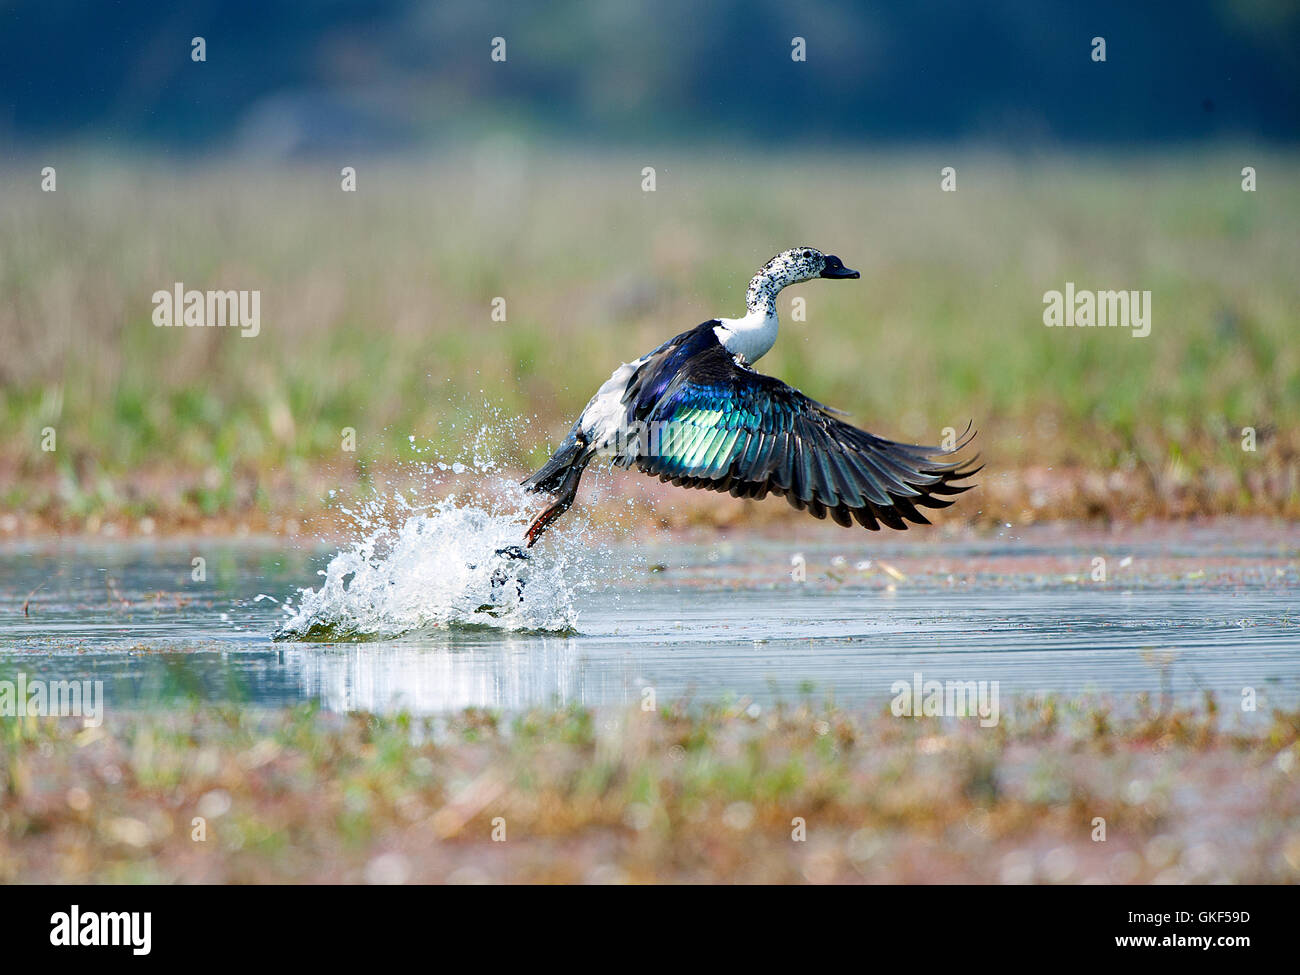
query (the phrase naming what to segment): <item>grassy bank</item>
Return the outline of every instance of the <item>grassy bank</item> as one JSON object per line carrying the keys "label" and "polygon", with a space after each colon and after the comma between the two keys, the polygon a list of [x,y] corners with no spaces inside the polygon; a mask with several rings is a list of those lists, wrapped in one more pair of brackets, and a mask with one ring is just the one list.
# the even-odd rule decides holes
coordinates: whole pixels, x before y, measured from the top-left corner
{"label": "grassy bank", "polygon": [[[782,295],[783,338],[761,365],[883,435],[932,442],[976,419],[991,491],[960,517],[1224,513],[1300,514],[1300,343],[1295,342],[1300,191],[1297,158],[1248,150],[1136,159],[1010,158],[950,151],[904,155],[696,156],[674,151],[606,157],[488,145],[471,154],[358,167],[358,192],[341,193],[337,163],[282,168],[72,157],[58,161],[58,192],[42,194],[32,166],[4,171],[0,245],[0,531],[152,522],[165,527],[216,518],[262,527],[318,510],[323,492],[415,458],[408,436],[446,460],[469,460],[475,416],[488,408],[530,420],[498,445],[498,461],[520,470],[537,461],[613,365],[714,314],[739,314],[748,274],[775,250],[804,241],[832,250],[864,273],[859,283],[811,282]],[[261,290],[261,334],[153,326],[151,295],[179,282],[188,288]],[[1152,291],[1151,335],[1137,340],[1124,329],[1046,329],[1043,293],[1065,287]],[[1247,162],[1260,172],[1258,192],[1241,192],[1239,171]],[[958,167],[958,192],[940,192],[938,169]],[[657,191],[641,191],[641,168],[656,166]],[[790,320],[793,298],[807,300],[807,323]],[[1243,427],[1254,428],[1257,450],[1243,450]],[[493,321],[493,299],[504,298],[506,322]]]}
{"label": "grassy bank", "polygon": [[1218,711],[1211,699],[1191,710],[1169,710],[1140,700],[1121,717],[1102,702],[1026,699],[1004,709],[998,726],[864,714],[805,703],[762,709],[753,704],[640,711],[540,710],[512,716],[472,711],[441,721],[295,710],[262,712],[234,707],[113,713],[101,729],[53,719],[6,720],[0,729],[0,879],[6,882],[442,882],[508,881],[935,882],[1294,882],[1300,874],[1300,715],[1279,713],[1249,721]]}

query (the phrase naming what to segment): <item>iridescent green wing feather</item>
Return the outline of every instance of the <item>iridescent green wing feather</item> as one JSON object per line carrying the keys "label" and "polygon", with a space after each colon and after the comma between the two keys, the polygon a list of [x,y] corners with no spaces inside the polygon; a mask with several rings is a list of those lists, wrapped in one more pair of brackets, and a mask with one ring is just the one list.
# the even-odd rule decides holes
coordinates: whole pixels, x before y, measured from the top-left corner
{"label": "iridescent green wing feather", "polygon": [[882,523],[895,529],[907,529],[907,522],[930,524],[917,507],[940,508],[952,504],[948,498],[974,486],[962,483],[981,468],[945,459],[965,447],[974,435],[969,430],[952,449],[892,442],[838,420],[832,411],[785,384],[741,365],[718,343],[676,361],[672,375],[657,374],[657,399],[634,404],[633,416],[642,426],[637,465],[640,470],[682,486],[729,492],[738,497],[783,496],[794,507],[848,526],[854,520],[874,531]]}

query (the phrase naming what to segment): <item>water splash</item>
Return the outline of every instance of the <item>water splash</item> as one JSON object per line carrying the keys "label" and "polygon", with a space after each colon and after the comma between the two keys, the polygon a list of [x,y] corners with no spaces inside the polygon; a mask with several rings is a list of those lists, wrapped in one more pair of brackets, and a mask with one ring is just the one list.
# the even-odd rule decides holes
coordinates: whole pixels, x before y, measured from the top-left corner
{"label": "water splash", "polygon": [[516,557],[526,529],[539,504],[515,483],[488,473],[498,469],[481,432],[474,440],[472,465],[425,461],[418,466],[426,487],[442,484],[447,478],[466,478],[471,486],[426,505],[414,505],[401,493],[378,495],[354,509],[342,508],[354,524],[357,539],[329,559],[320,587],[300,589],[296,605],[285,605],[286,621],[275,634],[276,640],[325,641],[383,639],[435,628],[484,627],[512,631],[574,632],[579,618],[574,605],[578,592],[599,582],[609,565],[608,548],[591,543],[589,523],[580,515],[572,515],[523,558]]}

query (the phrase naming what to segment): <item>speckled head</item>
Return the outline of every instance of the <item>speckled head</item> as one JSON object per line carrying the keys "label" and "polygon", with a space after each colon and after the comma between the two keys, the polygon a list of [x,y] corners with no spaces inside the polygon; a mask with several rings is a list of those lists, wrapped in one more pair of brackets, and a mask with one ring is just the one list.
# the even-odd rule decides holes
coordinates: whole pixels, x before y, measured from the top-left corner
{"label": "speckled head", "polygon": [[859,272],[846,267],[838,256],[825,254],[814,248],[806,246],[789,249],[775,256],[762,267],[751,280],[747,293],[747,306],[752,311],[760,310],[775,300],[776,293],[787,286],[820,277],[835,279],[855,279],[860,277]]}

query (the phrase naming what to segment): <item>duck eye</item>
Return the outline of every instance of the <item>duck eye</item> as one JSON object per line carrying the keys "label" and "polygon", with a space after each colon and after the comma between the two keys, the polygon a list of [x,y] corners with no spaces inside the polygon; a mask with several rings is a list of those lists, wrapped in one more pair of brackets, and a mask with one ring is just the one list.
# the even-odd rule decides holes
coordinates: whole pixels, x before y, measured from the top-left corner
{"label": "duck eye", "polygon": [[811,258],[812,255],[810,250],[805,250],[803,253],[803,257],[806,258]]}

